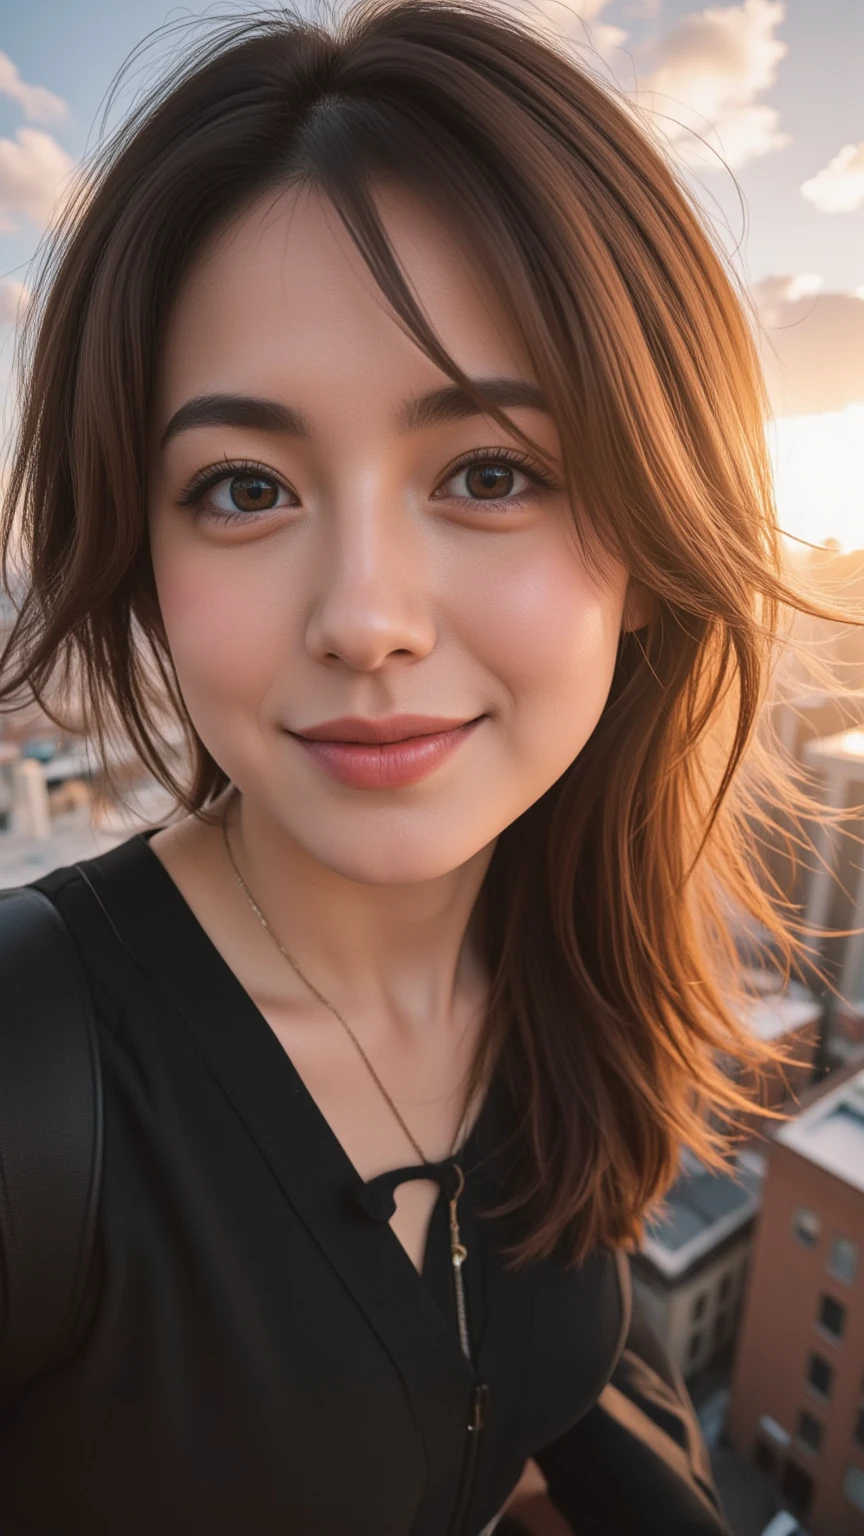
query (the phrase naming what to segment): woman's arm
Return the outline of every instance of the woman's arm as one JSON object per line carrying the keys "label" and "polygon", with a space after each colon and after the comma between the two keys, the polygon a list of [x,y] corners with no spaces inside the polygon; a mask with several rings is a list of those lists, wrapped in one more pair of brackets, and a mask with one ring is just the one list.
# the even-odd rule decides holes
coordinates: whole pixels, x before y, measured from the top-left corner
{"label": "woman's arm", "polygon": [[632,1322],[622,1353],[608,1385],[586,1416],[557,1440],[533,1454],[546,1479],[549,1498],[579,1536],[731,1536],[712,1477],[709,1457],[693,1405],[679,1370],[634,1303]]}

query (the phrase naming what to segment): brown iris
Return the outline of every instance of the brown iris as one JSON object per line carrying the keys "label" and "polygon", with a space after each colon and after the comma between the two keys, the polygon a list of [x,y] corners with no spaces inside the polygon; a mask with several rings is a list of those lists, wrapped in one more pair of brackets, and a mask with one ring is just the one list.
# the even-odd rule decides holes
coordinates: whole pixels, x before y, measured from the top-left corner
{"label": "brown iris", "polygon": [[503,496],[512,489],[513,470],[504,464],[490,464],[474,465],[466,471],[466,484],[471,496],[478,499],[491,499]]}
{"label": "brown iris", "polygon": [[257,475],[240,475],[233,477],[230,483],[231,498],[238,510],[247,511],[267,510],[273,507],[279,490],[273,482]]}

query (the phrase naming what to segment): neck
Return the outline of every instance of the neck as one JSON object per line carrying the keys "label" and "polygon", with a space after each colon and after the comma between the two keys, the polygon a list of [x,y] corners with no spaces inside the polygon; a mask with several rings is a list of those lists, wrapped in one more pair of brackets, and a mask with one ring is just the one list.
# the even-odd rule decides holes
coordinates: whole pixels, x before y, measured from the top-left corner
{"label": "neck", "polygon": [[[363,884],[342,876],[315,859],[269,817],[264,809],[235,792],[226,803],[226,826],[231,852],[246,886],[272,932],[296,962],[302,975],[347,1018],[373,1017],[384,1027],[412,1037],[450,1024],[464,1000],[475,999],[485,990],[485,970],[477,939],[476,902],[495,844],[490,844],[463,865],[434,880],[396,886]],[[280,983],[305,1000],[312,994],[283,958]],[[278,964],[280,959],[275,943],[261,930]],[[237,899],[249,905],[236,881]]]}

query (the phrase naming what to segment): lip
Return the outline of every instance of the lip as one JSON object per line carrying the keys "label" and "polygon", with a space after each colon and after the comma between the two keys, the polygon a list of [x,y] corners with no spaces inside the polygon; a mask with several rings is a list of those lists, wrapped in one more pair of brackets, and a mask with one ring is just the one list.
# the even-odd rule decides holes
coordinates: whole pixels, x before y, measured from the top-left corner
{"label": "lip", "polygon": [[[434,771],[472,734],[484,717],[448,724],[446,729],[418,730],[418,724],[437,726],[437,721],[431,717],[401,716],[378,722],[360,722],[356,719],[327,722],[326,727],[316,727],[314,735],[287,732],[316,763],[338,781],[351,787],[365,789],[389,789],[407,786],[418,782]],[[406,719],[415,734],[394,739],[360,741],[320,735],[323,730],[357,731],[361,727],[391,730],[398,724],[400,731],[405,729]]]}
{"label": "lip", "polygon": [[340,717],[292,734],[308,740],[357,744],[385,744],[448,732],[470,722],[464,718],[435,717],[416,714],[401,714],[377,719],[352,716]]}

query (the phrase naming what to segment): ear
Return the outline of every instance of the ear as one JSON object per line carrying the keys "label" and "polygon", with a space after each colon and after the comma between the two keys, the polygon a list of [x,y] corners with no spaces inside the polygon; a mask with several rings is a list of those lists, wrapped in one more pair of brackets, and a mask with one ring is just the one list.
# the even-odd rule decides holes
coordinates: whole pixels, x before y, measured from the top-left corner
{"label": "ear", "polygon": [[634,631],[645,627],[655,615],[655,602],[653,594],[645,584],[631,578],[627,589],[621,626],[622,631]]}

